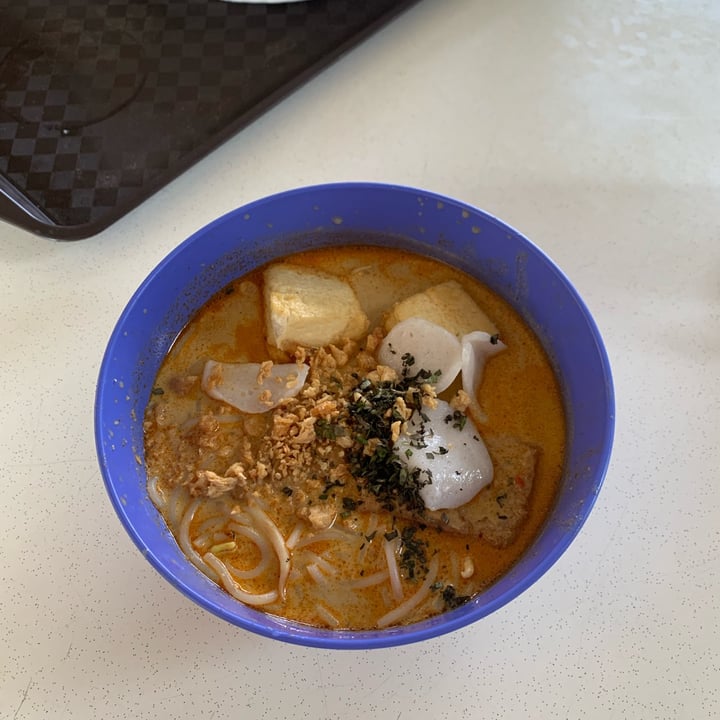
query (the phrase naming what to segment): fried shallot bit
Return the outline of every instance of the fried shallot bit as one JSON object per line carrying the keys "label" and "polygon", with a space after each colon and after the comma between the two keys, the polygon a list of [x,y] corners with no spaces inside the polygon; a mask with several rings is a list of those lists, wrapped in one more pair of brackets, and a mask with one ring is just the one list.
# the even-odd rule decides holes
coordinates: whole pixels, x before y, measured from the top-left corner
{"label": "fried shallot bit", "polygon": [[311,415],[318,417],[327,417],[337,415],[339,411],[338,408],[338,400],[329,396],[324,396],[320,400],[310,411]]}
{"label": "fried shallot bit", "polygon": [[393,408],[393,413],[397,416],[404,420],[409,420],[413,412],[413,410],[407,406],[405,400],[402,396],[398,396],[395,401]]}
{"label": "fried shallot bit", "polygon": [[341,368],[347,365],[349,358],[348,353],[334,345],[331,344],[329,347],[331,353],[336,363],[336,367]]}
{"label": "fried shallot bit", "polygon": [[298,429],[297,434],[291,437],[291,442],[299,444],[308,444],[314,441],[316,437],[314,426],[317,418],[311,417],[302,421],[296,426]]}
{"label": "fried shallot bit", "polygon": [[461,412],[465,412],[471,403],[471,399],[469,395],[463,389],[459,389],[455,395],[450,401],[450,405],[453,409]]}
{"label": "fried shallot bit", "polygon": [[315,398],[320,394],[321,390],[320,383],[317,378],[312,378],[310,382],[306,384],[306,385],[301,393],[301,398],[311,399]]}
{"label": "fried shallot bit", "polygon": [[365,350],[369,353],[374,353],[380,344],[383,338],[384,334],[382,328],[375,328],[372,333],[368,334],[366,338],[365,346]]}
{"label": "fried shallot bit", "polygon": [[261,362],[256,381],[258,385],[262,385],[265,379],[269,377],[271,373],[274,363],[270,360]]}
{"label": "fried shallot bit", "polygon": [[[226,475],[222,476],[210,470],[200,470],[196,471],[195,478],[189,485],[190,492],[194,496],[204,495],[210,498],[216,498],[231,490],[235,490],[240,482],[245,481],[246,477],[242,468],[238,462],[229,468]],[[237,472],[230,472],[235,468]]]}
{"label": "fried shallot bit", "polygon": [[400,420],[396,420],[391,425],[391,440],[393,444],[397,442],[400,436],[402,429],[402,424]]}
{"label": "fried shallot bit", "polygon": [[311,361],[311,370],[316,371],[330,369],[336,369],[337,363],[334,357],[323,348],[319,348]]}
{"label": "fried shallot bit", "polygon": [[392,368],[385,365],[378,364],[375,370],[370,371],[367,375],[367,379],[374,383],[395,382],[398,378],[397,372]]}
{"label": "fried shallot bit", "polygon": [[357,361],[359,368],[363,371],[369,371],[374,369],[378,365],[373,355],[364,351],[359,352],[357,357]]}

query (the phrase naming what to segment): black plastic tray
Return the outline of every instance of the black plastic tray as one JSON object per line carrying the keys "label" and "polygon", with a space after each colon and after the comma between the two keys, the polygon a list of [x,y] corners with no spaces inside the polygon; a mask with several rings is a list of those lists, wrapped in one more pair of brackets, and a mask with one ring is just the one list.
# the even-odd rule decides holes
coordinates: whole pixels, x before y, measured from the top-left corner
{"label": "black plastic tray", "polygon": [[121,217],[339,56],[418,0],[319,0],[271,5],[226,3],[219,0],[186,1],[70,0],[0,0],[0,218],[40,235],[69,240],[91,236]]}

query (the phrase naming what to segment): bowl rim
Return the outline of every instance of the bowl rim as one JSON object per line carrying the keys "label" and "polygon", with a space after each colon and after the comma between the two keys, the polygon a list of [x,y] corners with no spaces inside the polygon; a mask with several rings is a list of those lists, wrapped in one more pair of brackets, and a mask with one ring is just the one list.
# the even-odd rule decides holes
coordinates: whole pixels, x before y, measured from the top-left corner
{"label": "bowl rim", "polygon": [[[507,223],[476,207],[442,194],[405,185],[354,181],[316,184],[289,189],[257,199],[227,212],[198,229],[164,256],[148,274],[125,305],[108,340],[99,370],[94,407],[94,426],[96,449],[104,485],[116,513],[130,538],[159,574],[183,594],[204,609],[232,624],[262,636],[308,647],[360,650],[398,646],[438,637],[469,625],[498,610],[533,585],[559,560],[583,527],[594,506],[606,475],[612,452],[615,428],[615,398],[611,367],[605,346],[594,318],[572,283],[552,259],[526,236]],[[112,379],[111,365],[115,347],[120,342],[123,330],[138,304],[160,273],[188,248],[201,241],[204,236],[237,217],[247,216],[265,205],[278,203],[298,196],[327,192],[362,192],[369,190],[411,193],[435,202],[454,206],[516,236],[525,249],[542,262],[561,284],[586,322],[603,375],[605,401],[607,409],[602,429],[603,443],[594,474],[594,487],[575,523],[528,572],[490,601],[481,605],[471,603],[418,623],[379,630],[350,631],[322,629],[270,615],[238,603],[245,614],[241,616],[227,611],[181,580],[148,547],[132,521],[112,476],[104,435],[106,392]]]}

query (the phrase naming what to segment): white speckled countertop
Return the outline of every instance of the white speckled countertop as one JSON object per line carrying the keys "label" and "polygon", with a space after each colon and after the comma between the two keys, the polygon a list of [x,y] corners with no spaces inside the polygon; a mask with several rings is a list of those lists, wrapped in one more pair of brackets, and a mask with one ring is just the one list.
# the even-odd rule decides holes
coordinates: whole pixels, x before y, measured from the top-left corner
{"label": "white speckled countertop", "polygon": [[[720,4],[711,0],[607,0],[425,0],[99,236],[63,245],[0,223],[0,499],[0,718],[379,718],[383,719],[532,718],[720,718],[720,40]],[[209,220],[248,201],[292,186],[349,179],[398,182],[448,194],[498,215],[539,244],[569,275],[596,317],[613,364],[617,397],[616,447],[604,487],[584,530],[561,560],[522,596],[476,625],[424,644],[357,653],[305,649],[250,635],[195,607],[156,573],[132,544],[110,506],[98,471],[93,436],[94,386],[105,343],[126,301],[151,268],[173,247]]]}

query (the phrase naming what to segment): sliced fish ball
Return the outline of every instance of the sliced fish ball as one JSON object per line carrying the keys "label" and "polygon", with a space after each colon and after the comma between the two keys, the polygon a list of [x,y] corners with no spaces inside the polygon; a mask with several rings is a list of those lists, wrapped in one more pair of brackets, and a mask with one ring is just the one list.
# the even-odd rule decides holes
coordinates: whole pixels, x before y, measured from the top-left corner
{"label": "sliced fish ball", "polygon": [[412,470],[420,469],[422,478],[430,478],[431,482],[421,488],[420,495],[427,509],[434,510],[458,508],[473,499],[478,492],[493,480],[493,465],[485,445],[471,419],[465,416],[459,418],[451,406],[446,401],[438,400],[436,408],[425,408],[422,414],[415,412],[398,439],[394,447],[400,461]]}
{"label": "sliced fish ball", "polygon": [[436,392],[441,392],[450,386],[459,373],[462,362],[462,350],[460,342],[455,335],[442,327],[422,318],[414,317],[402,321],[395,325],[384,338],[378,351],[378,360],[380,364],[391,367],[400,375],[403,368],[403,356],[409,353],[415,360],[409,370],[412,376],[422,369],[434,373],[440,370],[440,375],[436,384]]}
{"label": "sliced fish ball", "polygon": [[462,352],[462,379],[463,389],[474,401],[481,381],[487,359],[506,349],[506,345],[499,341],[496,336],[480,331],[476,331],[464,335],[461,340]]}
{"label": "sliced fish ball", "polygon": [[309,369],[307,365],[295,363],[275,364],[271,362],[261,363],[223,363],[210,360],[205,363],[202,379],[202,388],[209,396],[227,403],[241,411],[249,413],[263,413],[277,406],[284,400],[296,396],[304,386]]}

